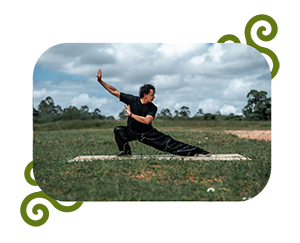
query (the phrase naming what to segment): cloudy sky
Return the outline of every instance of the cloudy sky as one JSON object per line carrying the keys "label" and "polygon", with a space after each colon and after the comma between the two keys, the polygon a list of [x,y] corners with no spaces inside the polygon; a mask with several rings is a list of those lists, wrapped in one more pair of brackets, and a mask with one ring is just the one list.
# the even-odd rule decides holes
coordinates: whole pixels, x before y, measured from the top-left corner
{"label": "cloudy sky", "polygon": [[242,114],[242,110],[247,103],[247,94],[252,89],[268,91],[268,97],[271,97],[271,81],[270,68],[264,56],[253,48],[244,44],[227,43],[223,44],[173,44],[169,43],[159,44],[78,44],[73,43],[55,45],[44,52],[37,61],[33,75],[33,89],[34,107],[37,109],[40,102],[48,96],[53,98],[55,105],[59,105],[63,108],[74,106],[78,108],[86,104],[92,112],[96,108],[101,109],[101,114],[107,116],[111,115],[117,118],[124,105],[118,99],[107,92],[97,81],[96,76],[100,67],[104,75],[102,79],[122,92],[138,95],[139,87],[146,83],[152,83],[156,88],[156,97],[153,103],[158,106],[158,113],[165,108],[169,108],[172,114],[183,106],[189,107],[192,117],[200,108],[206,113],[214,113],[219,111],[223,114],[233,113],[238,115]]}

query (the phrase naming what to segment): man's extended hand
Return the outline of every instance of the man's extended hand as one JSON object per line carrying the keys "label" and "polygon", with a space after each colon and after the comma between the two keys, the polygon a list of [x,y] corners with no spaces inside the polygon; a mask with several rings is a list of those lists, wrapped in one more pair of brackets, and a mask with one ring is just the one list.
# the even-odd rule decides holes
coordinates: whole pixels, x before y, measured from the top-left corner
{"label": "man's extended hand", "polygon": [[97,74],[97,78],[98,82],[101,81],[102,81],[102,73],[101,69],[99,69]]}
{"label": "man's extended hand", "polygon": [[120,99],[120,93],[117,89],[112,86],[105,83],[102,79],[102,73],[101,69],[99,69],[96,77],[97,77],[98,82],[110,93]]}
{"label": "man's extended hand", "polygon": [[124,115],[126,116],[130,116],[131,114],[131,112],[130,105],[125,105],[124,107],[126,112],[128,113],[126,114]]}

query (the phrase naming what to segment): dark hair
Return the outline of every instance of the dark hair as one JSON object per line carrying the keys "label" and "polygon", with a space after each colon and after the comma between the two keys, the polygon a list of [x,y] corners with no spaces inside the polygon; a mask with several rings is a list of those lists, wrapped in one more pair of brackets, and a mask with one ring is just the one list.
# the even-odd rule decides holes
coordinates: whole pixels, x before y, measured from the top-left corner
{"label": "dark hair", "polygon": [[154,92],[155,94],[155,87],[153,85],[149,84],[144,84],[144,85],[140,87],[139,93],[139,97],[142,98],[144,97],[144,94],[148,94],[150,92],[151,88]]}

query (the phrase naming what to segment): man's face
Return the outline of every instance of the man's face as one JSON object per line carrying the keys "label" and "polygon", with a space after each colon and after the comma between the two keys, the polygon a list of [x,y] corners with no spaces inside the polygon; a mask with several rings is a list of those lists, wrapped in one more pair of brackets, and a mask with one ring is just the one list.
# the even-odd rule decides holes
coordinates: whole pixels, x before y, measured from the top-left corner
{"label": "man's face", "polygon": [[148,103],[148,102],[152,102],[154,100],[155,96],[155,94],[153,90],[151,88],[150,91],[148,94],[144,94],[145,101]]}

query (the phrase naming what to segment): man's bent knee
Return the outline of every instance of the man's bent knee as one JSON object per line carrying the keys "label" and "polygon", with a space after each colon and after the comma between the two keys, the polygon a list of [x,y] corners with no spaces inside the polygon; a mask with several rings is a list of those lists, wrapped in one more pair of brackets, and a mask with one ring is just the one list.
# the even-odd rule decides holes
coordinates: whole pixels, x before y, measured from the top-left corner
{"label": "man's bent knee", "polygon": [[122,130],[123,129],[119,126],[118,126],[114,128],[114,133],[120,133]]}

